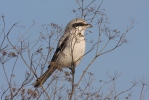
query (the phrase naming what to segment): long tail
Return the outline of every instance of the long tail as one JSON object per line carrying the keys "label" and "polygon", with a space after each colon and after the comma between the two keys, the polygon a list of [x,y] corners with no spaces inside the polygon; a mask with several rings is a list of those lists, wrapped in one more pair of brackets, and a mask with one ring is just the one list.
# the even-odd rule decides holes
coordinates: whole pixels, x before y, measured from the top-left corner
{"label": "long tail", "polygon": [[37,81],[33,83],[33,85],[35,88],[40,86],[44,84],[44,83],[51,75],[57,68],[53,66],[51,66],[49,65],[48,69],[41,77],[36,80]]}

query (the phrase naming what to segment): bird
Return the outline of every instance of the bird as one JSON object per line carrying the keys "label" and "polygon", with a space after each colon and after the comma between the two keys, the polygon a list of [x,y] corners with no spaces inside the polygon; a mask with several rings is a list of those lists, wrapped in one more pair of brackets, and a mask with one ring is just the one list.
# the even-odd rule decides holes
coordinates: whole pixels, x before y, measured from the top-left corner
{"label": "bird", "polygon": [[67,25],[65,29],[64,33],[61,37],[58,43],[57,48],[52,58],[47,70],[41,77],[37,78],[37,79],[33,84],[35,88],[42,86],[44,83],[52,74],[56,69],[69,68],[71,69],[75,67],[79,64],[85,53],[85,49],[86,45],[85,35],[84,34],[86,29],[92,27],[92,25],[87,23],[84,19],[80,18],[76,18],[72,20],[67,24]]}

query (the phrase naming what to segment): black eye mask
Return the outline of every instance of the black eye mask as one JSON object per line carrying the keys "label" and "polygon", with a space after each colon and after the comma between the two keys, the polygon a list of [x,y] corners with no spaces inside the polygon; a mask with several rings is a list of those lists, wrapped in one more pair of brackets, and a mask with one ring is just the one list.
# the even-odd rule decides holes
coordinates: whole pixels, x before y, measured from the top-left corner
{"label": "black eye mask", "polygon": [[72,24],[72,27],[84,26],[87,25],[81,22],[80,23],[76,23]]}

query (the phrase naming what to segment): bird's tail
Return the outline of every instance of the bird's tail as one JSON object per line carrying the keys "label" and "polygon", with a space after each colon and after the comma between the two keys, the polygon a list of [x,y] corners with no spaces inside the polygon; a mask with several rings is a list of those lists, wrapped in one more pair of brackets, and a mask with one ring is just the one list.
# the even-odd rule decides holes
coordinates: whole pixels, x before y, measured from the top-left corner
{"label": "bird's tail", "polygon": [[36,80],[37,81],[33,83],[33,85],[35,88],[40,86],[44,84],[44,83],[51,75],[57,68],[53,66],[48,65],[50,66],[49,67],[47,71],[39,78]]}

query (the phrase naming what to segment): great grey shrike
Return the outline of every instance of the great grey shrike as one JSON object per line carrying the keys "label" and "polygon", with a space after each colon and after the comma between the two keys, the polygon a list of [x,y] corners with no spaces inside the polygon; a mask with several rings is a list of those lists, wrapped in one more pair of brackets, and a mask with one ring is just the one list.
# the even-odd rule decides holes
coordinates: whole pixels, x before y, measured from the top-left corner
{"label": "great grey shrike", "polygon": [[48,70],[39,78],[37,79],[35,83],[33,83],[34,87],[38,87],[42,85],[51,75],[56,69],[67,68],[69,68],[77,66],[80,62],[85,53],[85,38],[84,33],[86,29],[87,28],[92,27],[91,24],[86,24],[88,23],[84,20],[80,18],[78,18],[71,20],[67,25],[65,31],[65,32],[60,39],[58,43],[57,50],[56,48],[55,54],[54,54],[49,66],[48,65]]}

